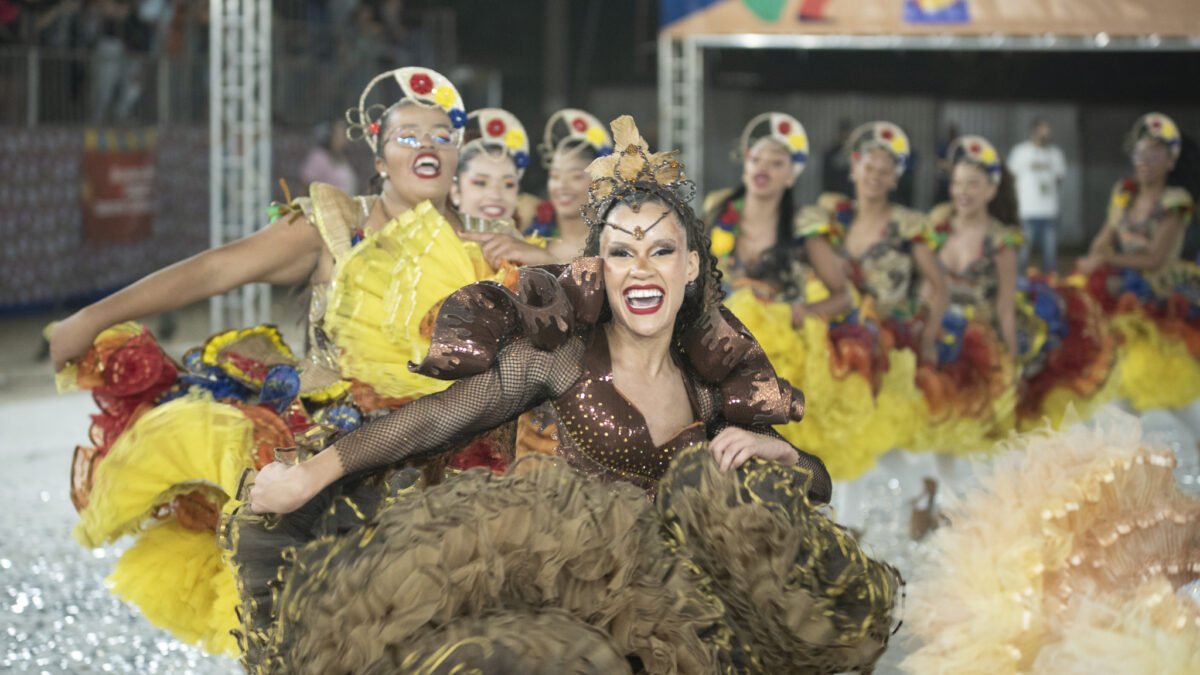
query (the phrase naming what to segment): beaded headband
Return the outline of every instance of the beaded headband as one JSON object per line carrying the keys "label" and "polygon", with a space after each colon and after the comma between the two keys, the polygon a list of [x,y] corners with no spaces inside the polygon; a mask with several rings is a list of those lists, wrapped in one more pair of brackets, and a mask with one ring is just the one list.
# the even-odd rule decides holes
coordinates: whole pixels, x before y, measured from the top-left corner
{"label": "beaded headband", "polygon": [[[682,164],[675,158],[676,151],[649,153],[646,141],[641,136],[632,117],[625,115],[613,120],[611,127],[618,152],[595,159],[587,168],[593,179],[589,188],[590,202],[581,208],[582,218],[592,228],[603,228],[606,224],[606,217],[617,204],[633,200],[637,195],[651,196],[661,200],[677,212],[695,196],[695,185],[685,177]],[[644,230],[639,227],[628,233],[639,240],[662,219]],[[632,207],[636,211],[640,206],[635,202]]]}
{"label": "beaded headband", "polygon": [[985,172],[990,183],[994,185],[999,184],[1003,175],[1002,166],[999,154],[991,143],[983,137],[978,135],[966,135],[954,140],[950,147],[948,154],[953,165],[961,161],[965,161],[977,166]]}
{"label": "beaded headband", "polygon": [[769,138],[779,143],[789,152],[792,160],[792,168],[794,176],[799,176],[804,169],[809,156],[809,140],[803,125],[794,117],[785,113],[777,112],[766,112],[755,117],[743,128],[735,161],[741,162],[751,147],[763,138]]}
{"label": "beaded headband", "polygon": [[853,160],[857,161],[863,152],[878,148],[887,151],[892,157],[895,163],[896,178],[902,176],[906,169],[910,158],[911,148],[908,137],[901,128],[893,123],[884,121],[876,121],[861,125],[852,132],[846,145],[847,150]]}
{"label": "beaded headband", "polygon": [[347,136],[352,142],[363,138],[373,151],[377,153],[383,118],[389,107],[378,103],[367,106],[367,100],[372,90],[381,81],[391,78],[398,83],[404,94],[402,100],[407,99],[424,106],[440,108],[447,113],[455,130],[456,144],[461,144],[462,130],[466,123],[467,117],[462,99],[454,85],[445,77],[432,69],[417,67],[404,67],[379,74],[371,80],[361,94],[358,107],[347,110],[345,117],[348,123]]}
{"label": "beaded headband", "polygon": [[1182,149],[1180,133],[1177,126],[1171,118],[1164,114],[1156,112],[1152,112],[1144,115],[1136,122],[1131,134],[1131,139],[1135,142],[1144,137],[1150,137],[1160,140],[1168,146],[1173,159],[1178,159]]}
{"label": "beaded headband", "polygon": [[485,108],[471,112],[467,117],[469,127],[473,121],[478,127],[480,136],[464,144],[463,153],[476,146],[486,153],[500,152],[511,158],[516,166],[518,177],[523,176],[525,168],[530,164],[529,141],[524,127],[512,113],[498,108]]}
{"label": "beaded headband", "polygon": [[544,167],[548,168],[554,154],[566,144],[572,141],[592,147],[598,157],[603,157],[612,153],[614,145],[611,138],[602,123],[593,115],[583,110],[567,108],[557,111],[549,118],[544,129],[543,140],[538,149]]}

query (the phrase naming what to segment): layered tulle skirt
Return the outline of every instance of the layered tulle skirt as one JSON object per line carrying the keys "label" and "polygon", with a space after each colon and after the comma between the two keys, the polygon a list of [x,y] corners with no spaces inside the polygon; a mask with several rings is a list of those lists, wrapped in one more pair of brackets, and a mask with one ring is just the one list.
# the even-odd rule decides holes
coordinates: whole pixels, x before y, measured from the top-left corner
{"label": "layered tulle skirt", "polygon": [[1137,419],[1113,412],[1091,429],[1079,424],[1061,432],[1041,431],[1017,439],[976,489],[945,511],[950,523],[932,535],[928,562],[917,570],[905,623],[911,627],[918,647],[903,663],[913,673],[1122,672],[1186,673],[1200,669],[1200,606],[1175,591],[1200,579],[1200,500],[1181,494],[1172,475],[1177,460],[1169,449],[1144,439]]}
{"label": "layered tulle skirt", "polygon": [[291,515],[254,516],[244,506],[228,518],[224,533],[241,590],[245,663],[251,672],[454,672],[467,666],[486,672],[834,672],[871,667],[888,642],[901,580],[893,569],[872,559],[804,497],[810,477],[799,469],[753,460],[737,471],[721,473],[704,444],[678,454],[658,488],[654,505],[635,487],[587,482],[556,460],[531,457],[534,468],[500,477],[478,469],[421,492],[407,487],[413,478],[402,473],[342,481]]}

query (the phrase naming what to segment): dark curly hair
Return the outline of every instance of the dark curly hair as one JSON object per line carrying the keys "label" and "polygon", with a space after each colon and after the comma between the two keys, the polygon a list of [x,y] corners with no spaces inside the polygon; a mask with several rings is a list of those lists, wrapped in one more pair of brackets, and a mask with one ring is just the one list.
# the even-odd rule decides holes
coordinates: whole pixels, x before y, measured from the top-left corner
{"label": "dark curly hair", "polygon": [[[603,211],[597,214],[605,220],[617,205],[636,207],[649,203],[661,204],[673,212],[678,222],[685,231],[688,250],[698,252],[700,259],[700,270],[695,283],[695,291],[686,296],[676,318],[673,335],[677,338],[683,330],[704,315],[712,305],[721,303],[725,297],[721,282],[722,274],[711,251],[711,242],[704,224],[689,205],[672,198],[656,183],[626,183],[619,191],[626,193],[607,203]],[[583,254],[594,257],[600,255],[600,238],[603,227],[590,227]],[[606,303],[600,318],[602,322],[611,319],[611,311]]]}

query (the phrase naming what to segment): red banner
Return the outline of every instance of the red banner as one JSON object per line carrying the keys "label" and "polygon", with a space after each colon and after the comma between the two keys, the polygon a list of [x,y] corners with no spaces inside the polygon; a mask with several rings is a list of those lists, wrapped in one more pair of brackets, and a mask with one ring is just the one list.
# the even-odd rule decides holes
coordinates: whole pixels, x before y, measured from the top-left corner
{"label": "red banner", "polygon": [[110,242],[125,242],[151,238],[154,205],[153,200],[155,176],[154,130],[120,130],[88,129],[85,133],[83,158],[81,199],[83,234],[84,240]]}

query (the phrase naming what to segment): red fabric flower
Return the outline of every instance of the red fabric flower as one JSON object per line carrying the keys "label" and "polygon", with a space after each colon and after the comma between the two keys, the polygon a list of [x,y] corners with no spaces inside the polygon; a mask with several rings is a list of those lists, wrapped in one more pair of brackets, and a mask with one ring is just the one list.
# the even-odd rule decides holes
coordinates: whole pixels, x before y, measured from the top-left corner
{"label": "red fabric flower", "polygon": [[781,121],[778,126],[778,132],[783,135],[787,135],[790,133],[791,129],[790,123],[787,121]]}
{"label": "red fabric flower", "polygon": [[373,122],[369,124],[368,128],[371,134],[377,136],[380,132],[380,124],[377,122]]}
{"label": "red fabric flower", "polygon": [[738,222],[740,218],[740,215],[733,201],[726,204],[726,208],[719,219],[719,222],[723,224],[733,224]]}
{"label": "red fabric flower", "polygon": [[969,151],[974,154],[978,154],[981,150],[981,146],[978,144],[973,144],[969,147]]}
{"label": "red fabric flower", "polygon": [[571,126],[577,131],[581,133],[587,131],[587,122],[582,118],[577,118],[572,121]]}
{"label": "red fabric flower", "polygon": [[153,390],[154,396],[174,382],[176,374],[175,366],[165,355],[152,336],[147,332],[133,338],[109,355],[104,364],[104,391],[113,395],[127,397]]}
{"label": "red fabric flower", "polygon": [[542,223],[548,223],[554,220],[555,212],[552,202],[547,200],[539,203],[539,204],[536,210],[536,219]]}
{"label": "red fabric flower", "polygon": [[503,121],[499,119],[493,119],[486,125],[486,130],[489,135],[495,137],[500,136],[505,132],[506,127]]}
{"label": "red fabric flower", "polygon": [[1123,180],[1121,190],[1131,194],[1136,192],[1138,188],[1138,184],[1136,180],[1132,178],[1127,178]]}
{"label": "red fabric flower", "polygon": [[430,93],[433,89],[433,81],[429,76],[423,73],[419,73],[412,76],[409,83],[411,91],[419,95],[425,95]]}
{"label": "red fabric flower", "polygon": [[893,137],[893,132],[889,129],[885,129],[880,133],[880,137],[886,140],[891,140]]}

